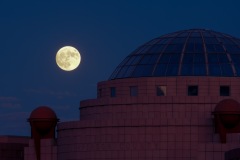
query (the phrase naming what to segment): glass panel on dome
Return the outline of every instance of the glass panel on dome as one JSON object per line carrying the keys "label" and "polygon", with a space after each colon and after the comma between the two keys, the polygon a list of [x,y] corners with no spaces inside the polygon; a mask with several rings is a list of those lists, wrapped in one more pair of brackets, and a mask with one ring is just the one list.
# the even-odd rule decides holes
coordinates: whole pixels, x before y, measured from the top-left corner
{"label": "glass panel on dome", "polygon": [[134,60],[132,61],[131,65],[135,65],[135,64],[139,63],[140,59],[144,56],[142,55],[140,56],[135,56]]}
{"label": "glass panel on dome", "polygon": [[193,64],[182,64],[181,73],[182,76],[193,75]]}
{"label": "glass panel on dome", "polygon": [[195,42],[195,38],[191,37],[189,38],[188,39],[187,44],[194,44]]}
{"label": "glass panel on dome", "polygon": [[139,64],[155,64],[159,55],[145,55],[141,60]]}
{"label": "glass panel on dome", "polygon": [[215,49],[214,45],[210,44],[206,44],[206,49],[208,53],[215,53],[216,52]]}
{"label": "glass panel on dome", "polygon": [[192,32],[191,35],[191,37],[201,37],[200,33],[198,32]]}
{"label": "glass panel on dome", "polygon": [[239,78],[240,74],[240,63],[238,63],[234,65],[235,67],[236,73]]}
{"label": "glass panel on dome", "polygon": [[193,63],[193,55],[195,55],[190,53],[188,54],[184,54],[182,63]]}
{"label": "glass panel on dome", "polygon": [[[131,65],[133,61],[137,56],[132,56],[130,57],[129,58],[129,59],[126,64],[122,63],[124,64],[120,64],[122,65]],[[139,57],[140,57],[140,56],[139,55]]]}
{"label": "glass panel on dome", "polygon": [[197,43],[195,44],[202,43],[202,38],[200,37],[190,37],[187,42],[188,44],[191,43],[189,44]]}
{"label": "glass panel on dome", "polygon": [[195,76],[198,75],[196,76],[201,76],[206,75],[206,64],[194,64],[194,69],[193,67],[194,72],[193,70]]}
{"label": "glass panel on dome", "polygon": [[126,65],[124,64],[127,63],[131,58],[131,56],[126,57],[119,65],[120,66]]}
{"label": "glass panel on dome", "polygon": [[116,76],[118,72],[121,68],[122,67],[117,67],[114,71],[110,78],[110,79],[114,79]]}
{"label": "glass panel on dome", "polygon": [[181,53],[183,49],[183,46],[185,45],[181,44],[176,44],[174,49],[174,53],[175,52]]}
{"label": "glass panel on dome", "polygon": [[220,64],[222,72],[222,76],[233,76],[233,71],[231,65],[232,64],[227,63],[223,63],[221,64]]}
{"label": "glass panel on dome", "polygon": [[161,44],[162,39],[163,40],[160,36],[158,39],[157,37],[158,41],[153,45],[157,45]]}
{"label": "glass panel on dome", "polygon": [[232,41],[228,38],[219,38],[219,41],[225,44],[234,45],[234,42]]}
{"label": "glass panel on dome", "polygon": [[195,45],[193,44],[188,43],[185,49],[185,52],[190,53],[194,52],[195,50]]}
{"label": "glass panel on dome", "polygon": [[154,65],[140,65],[136,66],[136,67],[133,73],[133,77],[137,77],[148,76],[152,76],[152,73]]}
{"label": "glass panel on dome", "polygon": [[214,32],[214,35],[218,38],[224,37],[224,35],[223,34],[218,32]]}
{"label": "glass panel on dome", "polygon": [[220,54],[218,54],[219,62],[221,63],[225,62],[229,62],[227,55],[224,53]]}
{"label": "glass panel on dome", "polygon": [[228,53],[240,53],[240,48],[236,45],[225,45],[225,47]]}
{"label": "glass panel on dome", "polygon": [[240,54],[231,54],[231,60],[236,64],[240,64]]}
{"label": "glass panel on dome", "polygon": [[145,44],[149,45],[153,45],[159,42],[160,40],[161,39],[158,38],[154,39],[150,41],[147,43]]}
{"label": "glass panel on dome", "polygon": [[145,46],[143,45],[139,47],[134,51],[132,53],[133,55],[137,55],[137,54],[141,53],[141,52]]}
{"label": "glass panel on dome", "polygon": [[221,76],[221,70],[219,64],[208,64],[209,71],[209,75],[212,76]]}
{"label": "glass panel on dome", "polygon": [[205,55],[202,53],[196,53],[198,54],[194,54],[194,63],[196,63],[196,64],[200,63],[204,64],[205,62]]}
{"label": "glass panel on dome", "polygon": [[151,56],[152,55],[144,55],[142,59],[140,60],[139,64],[148,64],[149,60]]}
{"label": "glass panel on dome", "polygon": [[195,51],[193,52],[197,53],[201,53],[204,52],[203,44],[198,43],[200,44],[195,44]]}
{"label": "glass panel on dome", "polygon": [[212,37],[212,35],[208,32],[204,32],[202,33],[204,37]]}
{"label": "glass panel on dome", "polygon": [[161,52],[164,48],[166,45],[154,45],[149,49],[148,53],[161,53]]}
{"label": "glass panel on dome", "polygon": [[171,64],[175,63],[179,63],[181,55],[182,54],[176,53],[178,54],[172,54],[170,61]]}
{"label": "glass panel on dome", "polygon": [[181,52],[183,47],[183,44],[179,45],[180,44],[171,44],[169,45],[168,45],[166,49],[163,51],[166,53],[179,52]]}
{"label": "glass panel on dome", "polygon": [[157,61],[159,57],[159,54],[156,54],[152,55],[149,61],[149,64],[155,64]]}
{"label": "glass panel on dome", "polygon": [[164,76],[166,74],[167,64],[158,64],[155,70],[154,75],[155,76]]}
{"label": "glass panel on dome", "polygon": [[131,65],[133,60],[134,60],[136,56],[129,56],[127,60],[127,61],[121,63],[120,65],[122,66],[127,65]]}
{"label": "glass panel on dome", "polygon": [[145,46],[141,51],[139,54],[144,54],[148,52],[148,50],[153,46],[149,45],[145,45]]}
{"label": "glass panel on dome", "polygon": [[129,77],[133,74],[132,73],[136,66],[129,66],[127,70],[124,75],[125,79],[127,77]]}
{"label": "glass panel on dome", "polygon": [[208,54],[208,63],[218,63],[218,54]]}
{"label": "glass panel on dome", "polygon": [[120,71],[118,73],[116,77],[119,78],[123,77],[123,76],[125,73],[128,67],[129,66],[125,66],[123,67],[122,67]]}
{"label": "glass panel on dome", "polygon": [[161,42],[159,43],[162,44],[166,44],[173,38],[163,38]]}
{"label": "glass panel on dome", "polygon": [[178,37],[174,39],[170,42],[173,44],[184,44],[186,40],[186,37],[182,38],[184,37]]}
{"label": "glass panel on dome", "polygon": [[160,58],[159,63],[169,63],[169,62],[171,55],[172,54],[167,54],[166,53],[162,54],[162,56]]}
{"label": "glass panel on dome", "polygon": [[218,40],[214,37],[205,37],[204,41],[205,41],[206,44],[219,44]]}
{"label": "glass panel on dome", "polygon": [[224,48],[220,45],[216,45],[215,43],[214,48],[215,46],[215,52],[220,53],[221,53],[225,52]]}
{"label": "glass panel on dome", "polygon": [[166,75],[173,76],[175,75],[175,77],[178,73],[178,64],[169,64],[167,68],[167,72]]}

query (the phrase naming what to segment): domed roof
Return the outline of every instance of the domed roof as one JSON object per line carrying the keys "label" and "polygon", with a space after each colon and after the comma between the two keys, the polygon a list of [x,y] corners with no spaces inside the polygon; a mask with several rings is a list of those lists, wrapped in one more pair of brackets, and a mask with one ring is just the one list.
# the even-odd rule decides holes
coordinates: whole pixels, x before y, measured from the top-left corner
{"label": "domed roof", "polygon": [[231,113],[229,112],[239,114],[240,112],[240,105],[236,100],[230,99],[225,99],[221,101],[216,105],[214,112],[217,113]]}
{"label": "domed roof", "polygon": [[210,30],[202,29],[191,29],[189,30],[184,30],[161,36],[150,41],[140,46],[123,60],[114,71],[110,77],[110,80],[122,78],[147,77],[156,77],[179,76],[207,76],[230,77],[240,77],[240,39],[234,37],[226,34]]}
{"label": "domed roof", "polygon": [[57,119],[57,117],[54,111],[50,108],[46,106],[41,106],[37,108],[32,111],[30,116],[29,120],[32,119]]}

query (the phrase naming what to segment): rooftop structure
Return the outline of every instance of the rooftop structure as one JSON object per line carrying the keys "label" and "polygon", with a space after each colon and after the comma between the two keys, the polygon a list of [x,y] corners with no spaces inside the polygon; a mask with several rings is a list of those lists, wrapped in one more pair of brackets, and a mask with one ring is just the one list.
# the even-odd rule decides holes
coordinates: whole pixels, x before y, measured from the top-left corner
{"label": "rooftop structure", "polygon": [[190,29],[167,34],[151,40],[148,42],[140,46],[124,59],[118,66],[110,77],[109,80],[124,78],[147,77],[158,77],[181,76],[209,76],[232,77],[240,77],[240,39],[234,37],[226,34],[210,30],[202,29]]}

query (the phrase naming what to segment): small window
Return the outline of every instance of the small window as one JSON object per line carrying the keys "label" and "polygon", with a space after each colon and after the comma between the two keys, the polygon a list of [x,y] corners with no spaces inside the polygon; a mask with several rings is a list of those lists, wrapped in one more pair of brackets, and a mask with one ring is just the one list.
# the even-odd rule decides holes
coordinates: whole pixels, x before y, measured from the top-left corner
{"label": "small window", "polygon": [[116,88],[115,87],[111,87],[110,90],[111,97],[116,97]]}
{"label": "small window", "polygon": [[165,96],[166,94],[166,86],[156,86],[156,92],[157,96]]}
{"label": "small window", "polygon": [[195,86],[188,86],[188,96],[198,96],[198,86],[194,85]]}
{"label": "small window", "polygon": [[97,96],[99,98],[103,97],[102,96],[102,89],[98,89]]}
{"label": "small window", "polygon": [[137,96],[138,94],[138,87],[136,86],[130,86],[130,96]]}
{"label": "small window", "polygon": [[220,86],[220,96],[230,96],[230,87],[228,86]]}

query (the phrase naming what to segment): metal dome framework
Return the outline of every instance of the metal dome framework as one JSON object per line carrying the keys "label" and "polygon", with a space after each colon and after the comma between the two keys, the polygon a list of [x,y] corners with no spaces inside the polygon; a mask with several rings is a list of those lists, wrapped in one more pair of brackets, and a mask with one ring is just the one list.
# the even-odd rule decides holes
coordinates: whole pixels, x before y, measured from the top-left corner
{"label": "metal dome framework", "polygon": [[201,29],[192,29],[190,30],[185,30],[172,33],[158,37],[140,46],[123,60],[118,66],[109,78],[110,80],[124,78],[147,77],[156,77],[179,76],[208,76],[231,77],[240,77],[240,39],[236,38],[232,36],[211,30]]}

